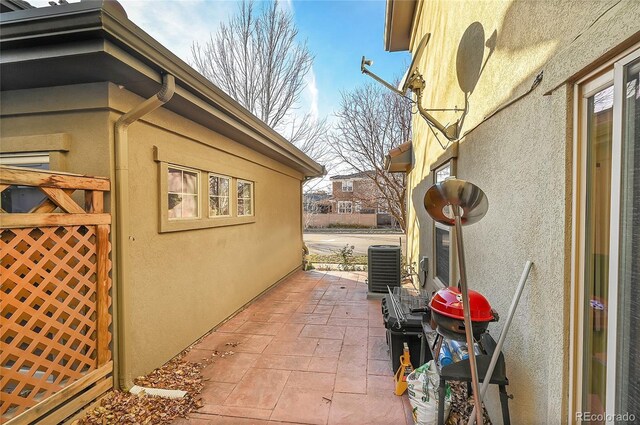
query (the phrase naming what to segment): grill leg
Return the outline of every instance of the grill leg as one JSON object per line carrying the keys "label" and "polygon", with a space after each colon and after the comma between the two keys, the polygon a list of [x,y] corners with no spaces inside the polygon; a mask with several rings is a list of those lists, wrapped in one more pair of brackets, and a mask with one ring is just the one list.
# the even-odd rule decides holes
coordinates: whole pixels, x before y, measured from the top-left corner
{"label": "grill leg", "polygon": [[506,388],[504,385],[500,385],[499,388],[500,398],[502,410],[503,422],[504,425],[510,425],[510,416],[509,412],[508,403],[509,397],[507,393]]}
{"label": "grill leg", "polygon": [[438,425],[444,425],[445,417],[444,419],[445,401],[445,396],[446,382],[445,380],[441,378],[440,381],[440,385],[438,390],[439,394],[438,417]]}

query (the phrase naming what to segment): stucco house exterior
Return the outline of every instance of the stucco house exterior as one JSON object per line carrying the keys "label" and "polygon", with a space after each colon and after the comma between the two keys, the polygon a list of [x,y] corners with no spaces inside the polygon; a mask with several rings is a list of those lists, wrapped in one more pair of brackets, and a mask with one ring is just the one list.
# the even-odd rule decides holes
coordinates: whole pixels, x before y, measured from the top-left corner
{"label": "stucco house exterior", "polygon": [[84,1],[77,3],[4,12],[0,18],[1,97],[0,158],[3,164],[31,166],[110,178],[112,190],[105,198],[105,210],[112,214],[113,346],[117,383],[128,388],[134,378],[158,367],[280,280],[302,267],[302,182],[307,178],[323,175],[324,169],[130,21],[121,5],[114,1]]}
{"label": "stucco house exterior", "polygon": [[[466,258],[470,288],[484,293],[497,311],[506,315],[524,262],[531,260],[535,264],[504,347],[510,384],[512,424],[600,423],[636,423],[640,415],[640,337],[637,324],[640,317],[639,213],[640,209],[639,158],[640,3],[634,1],[546,2],[508,1],[387,1],[384,41],[387,51],[415,50],[426,34],[432,35],[416,66],[426,83],[422,107],[461,110],[432,112],[440,122],[459,123],[458,135],[448,140],[442,132],[432,131],[418,114],[414,115],[412,146],[390,153],[387,165],[392,171],[407,172],[408,199],[408,262],[418,264],[423,257],[429,258],[429,273],[423,285],[431,291],[458,282],[453,230],[434,224],[422,204],[428,187],[452,175],[473,182],[487,194],[490,209],[481,222],[465,228]],[[486,401],[491,412],[499,412],[497,390]],[[503,325],[500,321],[489,328],[496,338]],[[492,414],[493,423],[500,423],[500,414]]]}

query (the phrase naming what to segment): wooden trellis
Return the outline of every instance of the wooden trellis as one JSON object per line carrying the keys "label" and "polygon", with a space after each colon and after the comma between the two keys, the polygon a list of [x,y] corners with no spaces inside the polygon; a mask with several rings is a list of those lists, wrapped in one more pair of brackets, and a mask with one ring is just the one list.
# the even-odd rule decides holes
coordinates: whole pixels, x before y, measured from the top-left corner
{"label": "wooden trellis", "polygon": [[[47,198],[26,213],[10,213],[0,208],[0,325],[0,423],[27,423],[43,419],[52,423],[63,419],[89,400],[112,387],[110,376],[112,369],[110,343],[111,339],[110,292],[111,288],[109,251],[110,215],[103,212],[104,194],[111,187],[107,179],[0,166],[0,192],[26,186],[37,187]],[[72,196],[76,190],[85,190],[85,204],[82,208]]]}

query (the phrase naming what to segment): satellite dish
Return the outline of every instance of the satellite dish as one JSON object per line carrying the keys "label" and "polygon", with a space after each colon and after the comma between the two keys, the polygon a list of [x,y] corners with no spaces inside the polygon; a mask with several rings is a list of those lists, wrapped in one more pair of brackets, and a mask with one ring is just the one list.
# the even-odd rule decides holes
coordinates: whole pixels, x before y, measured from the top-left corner
{"label": "satellite dish", "polygon": [[397,88],[368,69],[368,67],[372,65],[372,61],[367,59],[363,56],[361,60],[361,72],[371,77],[392,91],[402,96],[406,96],[407,91],[410,90],[416,95],[416,105],[421,116],[432,126],[443,134],[448,140],[452,141],[458,139],[460,119],[454,123],[445,126],[428,112],[433,110],[444,111],[458,111],[457,107],[453,109],[427,109],[422,106],[422,93],[425,87],[425,82],[422,75],[418,70],[418,65],[429,41],[431,34],[427,32],[421,40],[416,50],[411,63],[400,84]]}
{"label": "satellite dish", "polygon": [[430,33],[426,33],[421,40],[416,50],[410,65],[400,83],[397,89],[405,95],[414,79],[414,74],[420,75],[417,69],[418,65],[423,54],[430,39]]}

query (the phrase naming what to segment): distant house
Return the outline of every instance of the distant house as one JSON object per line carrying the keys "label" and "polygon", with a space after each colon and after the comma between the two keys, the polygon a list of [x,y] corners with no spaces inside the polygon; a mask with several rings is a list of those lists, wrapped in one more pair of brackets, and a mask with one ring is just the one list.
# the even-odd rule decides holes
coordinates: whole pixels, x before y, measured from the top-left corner
{"label": "distant house", "polygon": [[331,177],[332,185],[332,198],[335,204],[333,212],[340,214],[376,214],[378,211],[378,201],[381,195],[373,180],[371,178],[372,171],[367,171],[346,175],[339,175]]}
{"label": "distant house", "polygon": [[303,196],[303,211],[306,213],[318,213],[325,214],[331,212],[331,194],[324,190],[318,190],[305,193]]}
{"label": "distant house", "polygon": [[346,227],[367,227],[372,228],[384,226],[393,226],[397,225],[396,221],[384,208],[381,202],[382,194],[371,177],[374,171],[367,171],[344,175],[337,175],[330,178],[332,182],[332,195],[316,192],[305,195],[305,221],[306,227],[338,227],[342,224]]}

